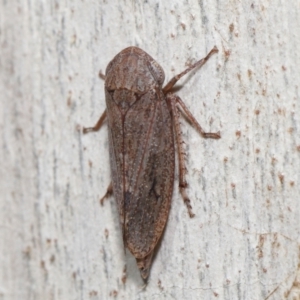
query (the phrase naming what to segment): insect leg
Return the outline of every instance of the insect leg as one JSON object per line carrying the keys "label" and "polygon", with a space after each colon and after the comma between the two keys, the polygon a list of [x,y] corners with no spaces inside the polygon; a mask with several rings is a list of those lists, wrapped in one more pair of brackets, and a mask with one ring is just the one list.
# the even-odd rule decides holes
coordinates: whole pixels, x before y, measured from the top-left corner
{"label": "insect leg", "polygon": [[179,79],[192,70],[197,67],[202,67],[207,61],[210,57],[213,54],[218,52],[218,50],[216,46],[214,46],[214,47],[206,56],[206,57],[198,61],[194,64],[179,74],[175,76],[167,83],[163,89],[163,93],[165,94],[169,92],[171,92],[170,91]]}
{"label": "insect leg", "polygon": [[110,197],[113,193],[112,181],[111,183],[110,181],[110,183],[105,194],[100,200],[100,203],[102,207],[105,199],[106,198]]}
{"label": "insect leg", "polygon": [[197,121],[184,103],[177,95],[173,95],[176,99],[176,103],[181,107],[184,112],[186,117],[192,124],[192,125],[196,127],[196,128],[204,138],[209,138],[218,139],[221,137],[219,131],[215,133],[208,132],[204,132],[204,131],[200,125]]}
{"label": "insect leg", "polygon": [[100,79],[105,80],[106,78],[106,77],[102,72],[101,70],[100,70],[98,75]]}
{"label": "insect leg", "polygon": [[84,128],[83,129],[83,133],[85,134],[92,131],[98,131],[101,127],[105,119],[107,114],[106,110],[105,110],[94,127]]}
{"label": "insect leg", "polygon": [[187,184],[185,176],[186,175],[185,158],[185,153],[183,147],[183,143],[182,134],[180,126],[178,111],[178,109],[176,105],[177,100],[177,96],[172,94],[171,94],[167,96],[167,100],[169,101],[171,107],[174,126],[177,146],[178,155],[179,169],[179,189],[185,204],[187,207],[190,218],[194,217],[194,213],[192,211],[192,206],[191,206],[189,197],[187,196],[186,189],[188,184]]}

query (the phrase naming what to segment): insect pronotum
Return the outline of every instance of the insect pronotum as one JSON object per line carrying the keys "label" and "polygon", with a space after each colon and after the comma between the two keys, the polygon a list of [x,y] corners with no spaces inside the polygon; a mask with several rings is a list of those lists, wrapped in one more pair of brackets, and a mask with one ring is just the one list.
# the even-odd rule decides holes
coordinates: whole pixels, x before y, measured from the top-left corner
{"label": "insect pronotum", "polygon": [[108,64],[104,78],[105,82],[106,109],[94,127],[84,128],[82,132],[98,131],[107,118],[108,124],[109,150],[111,174],[112,180],[103,199],[113,193],[117,203],[123,238],[124,247],[128,248],[135,258],[142,277],[146,282],[149,275],[153,253],[165,227],[169,213],[173,189],[175,163],[174,128],[176,138],[179,166],[179,189],[188,210],[190,217],[194,216],[189,198],[186,193],[187,182],[185,176],[186,172],[182,137],[179,119],[179,112],[183,112],[188,120],[192,123],[204,138],[220,139],[220,133],[205,132],[179,97],[172,93],[172,88],[180,78],[195,68],[203,66],[210,56],[219,51],[215,46],[205,57],[174,77],[163,87],[164,77],[164,72],[160,65],[147,53],[136,47],[128,47],[115,56],[112,61]]}

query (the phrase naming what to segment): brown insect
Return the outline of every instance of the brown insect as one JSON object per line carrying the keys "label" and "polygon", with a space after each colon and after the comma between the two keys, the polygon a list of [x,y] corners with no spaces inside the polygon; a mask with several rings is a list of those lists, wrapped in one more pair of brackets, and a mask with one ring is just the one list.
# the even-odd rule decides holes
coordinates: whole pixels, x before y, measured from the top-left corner
{"label": "brown insect", "polygon": [[191,218],[194,216],[190,202],[185,190],[187,186],[185,176],[186,172],[179,119],[179,110],[183,112],[187,118],[197,129],[204,138],[220,139],[220,133],[205,133],[181,99],[171,91],[176,82],[184,75],[196,67],[201,67],[218,49],[214,47],[207,56],[171,79],[166,85],[162,87],[165,75],[163,69],[152,57],[142,50],[136,47],[128,47],[115,56],[106,68],[105,83],[106,109],[94,127],[82,129],[84,133],[99,130],[107,117],[108,125],[110,163],[112,180],[103,199],[113,193],[116,198],[123,237],[124,247],[127,247],[134,256],[143,279],[147,281],[155,248],[162,234],[168,218],[173,190],[175,159],[174,135],[173,128],[175,129],[179,164],[179,188]]}

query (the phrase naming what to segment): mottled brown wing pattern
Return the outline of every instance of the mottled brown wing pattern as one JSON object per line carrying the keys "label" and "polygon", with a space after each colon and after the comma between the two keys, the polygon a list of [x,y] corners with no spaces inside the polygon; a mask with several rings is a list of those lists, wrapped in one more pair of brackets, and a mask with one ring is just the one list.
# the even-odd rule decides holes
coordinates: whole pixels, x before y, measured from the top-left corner
{"label": "mottled brown wing pattern", "polygon": [[122,113],[118,107],[113,100],[112,92],[108,92],[106,89],[107,120],[108,120],[108,134],[110,157],[109,155],[110,160],[111,176],[112,180],[113,190],[114,196],[118,204],[117,204],[120,220],[124,220],[123,206],[124,202],[123,193],[123,170],[122,172],[123,164],[121,156],[123,149],[123,118]]}
{"label": "mottled brown wing pattern", "polygon": [[[162,91],[153,89],[147,93],[138,95],[126,90],[121,93],[117,90],[106,93],[109,128],[110,159],[113,182],[113,190],[118,203],[121,224],[122,224],[124,243],[136,258],[142,258],[152,251],[160,237],[167,219],[172,194],[174,174],[174,147],[171,117]],[[136,100],[129,108],[122,104],[122,99],[129,99],[130,97]]]}
{"label": "mottled brown wing pattern", "polygon": [[[172,195],[174,175],[174,147],[171,116],[166,103],[164,96],[160,90],[156,91],[152,90],[140,98],[130,109],[127,113],[124,123],[124,130],[125,134],[124,149],[125,157],[124,157],[125,187],[124,204],[125,222],[124,227],[125,238],[127,246],[136,258],[143,258],[154,248],[161,235],[167,219]],[[141,122],[141,119],[149,119],[148,122]]]}

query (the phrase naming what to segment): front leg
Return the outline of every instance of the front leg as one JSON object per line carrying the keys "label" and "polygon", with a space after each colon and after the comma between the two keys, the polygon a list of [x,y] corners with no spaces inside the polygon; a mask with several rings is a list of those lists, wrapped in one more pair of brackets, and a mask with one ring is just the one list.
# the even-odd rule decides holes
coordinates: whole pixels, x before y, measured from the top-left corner
{"label": "front leg", "polygon": [[102,207],[105,199],[106,198],[110,197],[113,193],[112,181],[111,183],[110,181],[110,183],[105,194],[100,200],[100,203]]}
{"label": "front leg", "polygon": [[107,115],[107,114],[106,110],[105,110],[94,127],[85,128],[84,126],[83,131],[84,135],[85,134],[92,131],[98,131],[100,129],[103,124],[103,122],[104,122]]}

